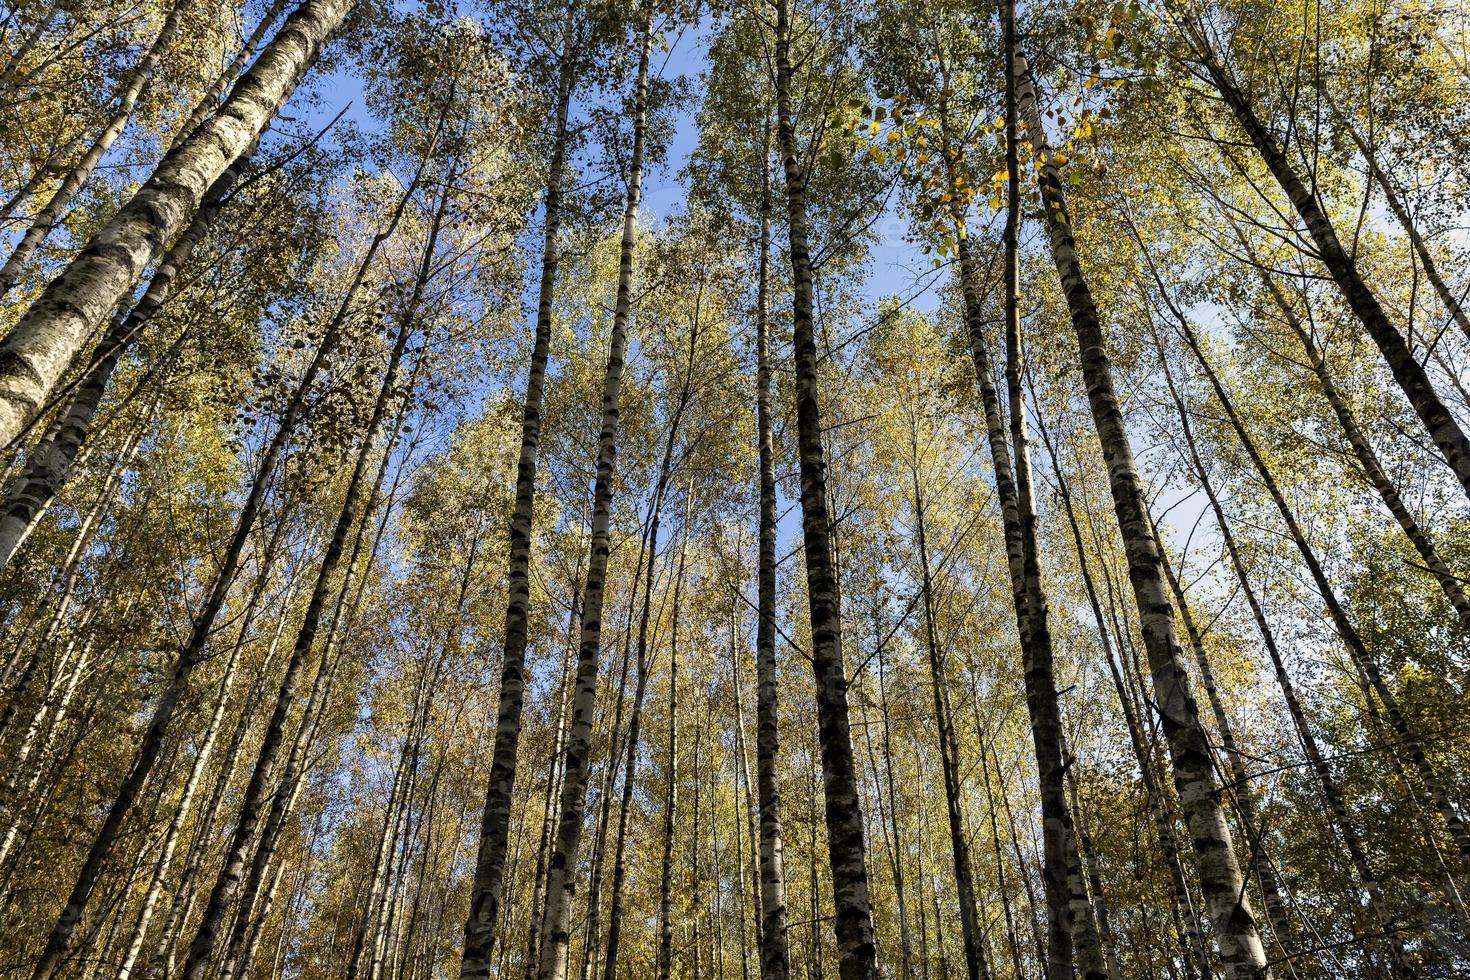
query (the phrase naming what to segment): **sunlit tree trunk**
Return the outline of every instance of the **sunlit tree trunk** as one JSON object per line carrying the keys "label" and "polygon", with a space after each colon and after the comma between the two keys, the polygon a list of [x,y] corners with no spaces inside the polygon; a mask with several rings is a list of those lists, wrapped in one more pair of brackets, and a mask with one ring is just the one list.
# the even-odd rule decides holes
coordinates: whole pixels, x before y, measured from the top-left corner
{"label": "sunlit tree trunk", "polygon": [[1003,0],[1002,17],[1009,39],[1008,68],[1015,81],[1019,111],[1038,162],[1044,216],[1052,256],[1061,281],[1079,350],[1084,385],[1105,460],[1152,675],[1155,698],[1172,759],[1176,784],[1196,856],[1196,864],[1227,978],[1256,978],[1268,975],[1267,962],[1255,919],[1244,896],[1244,883],[1222,807],[1205,733],[1186,671],[1156,547],[1148,526],[1147,505],[1114,385],[1099,313],[1078,259],[1061,180],[1051,153],[1028,64],[1015,37],[1015,0]]}
{"label": "sunlit tree trunk", "polygon": [[591,545],[585,583],[573,715],[565,755],[565,770],[556,843],[548,872],[547,901],[540,946],[539,980],[565,980],[573,898],[576,889],[577,861],[584,813],[599,660],[602,644],[601,625],[610,545],[610,527],[620,410],[621,386],[627,347],[627,328],[631,310],[636,238],[648,113],[648,74],[653,40],[651,0],[647,0],[640,16],[639,56],[633,103],[633,140],[620,248],[619,273],[602,396],[602,420],[595,478]]}
{"label": "sunlit tree trunk", "polygon": [[[668,422],[664,451],[654,492],[648,532],[648,564],[636,644],[636,681],[627,734],[621,760],[623,766],[622,785],[614,847],[614,854],[603,980],[617,980],[617,956],[621,939],[627,826],[635,784],[637,755],[641,737],[642,713],[649,675],[649,631],[661,516],[672,473],[680,424],[691,395],[690,384],[698,340],[698,320],[696,316],[691,327],[689,355],[683,381],[672,416]],[[686,504],[679,563],[681,573],[687,547],[690,495],[686,495]]]}
{"label": "sunlit tree trunk", "polygon": [[672,968],[674,926],[673,893],[673,865],[677,819],[679,771],[678,760],[679,688],[679,634],[683,579],[687,552],[681,547],[679,567],[676,574],[670,631],[670,662],[667,743],[668,767],[663,813],[656,972],[658,980],[669,980]]}
{"label": "sunlit tree trunk", "polygon": [[417,175],[395,209],[388,228],[374,237],[339,306],[288,401],[269,445],[262,455],[237,519],[233,535],[222,555],[218,569],[177,658],[174,669],[157,700],[139,748],[77,874],[69,896],[52,929],[43,952],[34,969],[33,980],[49,980],[60,967],[117,836],[162,753],[173,717],[188,688],[193,670],[204,656],[207,642],[240,567],[241,557],[260,511],[279,460],[291,438],[307,398],[331,353],[336,349],[367,270],[379,248],[396,227],[417,181]]}
{"label": "sunlit tree trunk", "polygon": [[135,284],[166,243],[185,227],[209,187],[257,138],[294,89],[353,4],[355,0],[304,0],[237,84],[218,113],[164,158],[152,175],[61,272],[0,343],[0,445],[11,443],[28,426],[96,325]]}
{"label": "sunlit tree trunk", "polygon": [[[1047,599],[1036,554],[1036,518],[1025,435],[1024,403],[1019,385],[1021,330],[1019,303],[1019,253],[1020,201],[1017,106],[1013,81],[1006,82],[1007,217],[1004,232],[1004,325],[1009,432],[993,377],[975,257],[962,220],[956,215],[956,240],[966,332],[981,398],[996,487],[1001,506],[1008,569],[1023,660],[1024,680],[1041,791],[1044,851],[1043,874],[1048,920],[1047,967],[1049,980],[1067,980],[1079,965],[1086,980],[1101,980],[1104,968],[1090,909],[1085,902],[1075,902],[1071,869],[1080,866],[1064,788],[1060,710],[1056,691]],[[959,190],[955,151],[947,144],[944,153],[952,195]],[[947,106],[941,109],[941,124],[946,144],[950,143]]]}
{"label": "sunlit tree trunk", "polygon": [[[424,287],[421,274],[408,310],[403,317],[378,396],[360,446],[335,527],[318,570],[317,576],[253,771],[243,797],[240,816],[202,920],[189,949],[184,968],[184,980],[203,980],[216,951],[230,905],[238,898],[247,911],[265,878],[275,837],[305,760],[308,740],[298,737],[289,748],[281,779],[281,786],[267,812],[267,778],[284,743],[286,724],[316,640],[332,582],[363,503],[368,463],[396,388],[399,365],[412,331],[413,311]],[[319,709],[336,661],[321,661],[310,697]],[[246,852],[263,819],[266,827],[247,873]],[[422,273],[427,273],[442,209],[431,232]],[[302,732],[310,731],[310,717],[302,721]]]}
{"label": "sunlit tree trunk", "polygon": [[557,804],[573,679],[572,668],[577,646],[577,628],[580,618],[581,553],[570,581],[571,594],[566,635],[567,649],[562,661],[559,700],[557,705],[553,751],[544,794],[542,828],[533,883],[527,945],[523,973],[526,980],[534,980],[544,905],[547,864],[557,817]]}
{"label": "sunlit tree trunk", "polygon": [[117,968],[117,980],[128,980],[140,955],[188,815],[212,757],[213,749],[223,723],[239,662],[250,630],[260,606],[261,595],[274,563],[281,536],[288,524],[283,520],[278,522],[261,555],[257,584],[242,620],[239,641],[232,645],[219,685],[219,693],[175,810],[167,829],[136,921],[131,932],[122,961]]}
{"label": "sunlit tree trunk", "polygon": [[1102,886],[1100,866],[1094,849],[1081,804],[1081,798],[1075,773],[1074,761],[1069,757],[1066,772],[1073,820],[1077,833],[1079,855],[1088,882],[1097,921],[1100,941],[1106,958],[1108,977],[1112,980],[1122,980],[1121,966],[1118,958],[1117,941],[1112,929],[1109,908]]}
{"label": "sunlit tree trunk", "polygon": [[575,2],[566,3],[553,138],[544,203],[542,263],[534,341],[523,408],[520,454],[517,466],[515,502],[511,520],[506,621],[499,706],[494,748],[460,968],[461,980],[486,980],[501,898],[525,685],[524,667],[529,621],[530,593],[529,573],[536,478],[542,425],[541,410],[552,328],[552,308],[559,257],[557,238],[560,229],[562,184],[566,167],[569,106],[573,87]]}
{"label": "sunlit tree trunk", "polygon": [[924,632],[944,786],[954,872],[959,906],[961,933],[969,980],[981,980],[990,976],[978,915],[968,841],[969,836],[961,806],[962,790],[958,766],[958,749],[948,705],[942,660],[934,618],[933,584],[927,544],[925,504],[920,483],[917,440],[911,439],[911,471],[916,540],[921,573],[920,584],[924,621]]}
{"label": "sunlit tree trunk", "polygon": [[[892,740],[892,728],[888,697],[879,600],[875,595],[874,612],[875,649],[872,656],[877,672],[878,705],[881,722],[881,737],[884,762],[881,777],[871,736],[865,738],[874,784],[878,820],[882,829],[890,861],[900,939],[900,980],[912,980],[914,972],[914,953],[906,876],[904,870],[903,845],[898,816],[898,801]],[[865,708],[866,698],[859,701],[860,722],[865,732],[872,732]]]}
{"label": "sunlit tree trunk", "polygon": [[1236,739],[1234,727],[1225,708],[1214,674],[1214,669],[1184,590],[1168,559],[1163,539],[1149,517],[1163,568],[1194,656],[1201,684],[1206,693],[1232,785],[1228,791],[1238,813],[1241,832],[1252,856],[1248,869],[1258,878],[1267,914],[1278,945],[1285,951],[1291,938],[1291,926],[1286,916],[1286,909],[1261,830],[1262,824],[1255,804],[1252,778],[1245,766],[1245,757]]}
{"label": "sunlit tree trunk", "polygon": [[176,130],[169,146],[170,150],[183,142],[218,109],[220,98],[229,88],[255,56],[270,29],[289,5],[289,0],[271,0],[270,6],[264,11],[251,34],[244,42],[232,60],[201,94],[189,116]]}
{"label": "sunlit tree trunk", "polygon": [[1145,796],[1155,828],[1161,856],[1168,870],[1171,889],[1171,913],[1180,944],[1185,972],[1188,977],[1208,976],[1208,957],[1179,854],[1172,815],[1157,780],[1153,760],[1137,717],[1136,706],[1120,669],[1088,559],[1070,490],[1045,424],[1039,426],[1071,532],[1076,555],[1103,652],[1129,735],[1130,743],[1145,791]]}

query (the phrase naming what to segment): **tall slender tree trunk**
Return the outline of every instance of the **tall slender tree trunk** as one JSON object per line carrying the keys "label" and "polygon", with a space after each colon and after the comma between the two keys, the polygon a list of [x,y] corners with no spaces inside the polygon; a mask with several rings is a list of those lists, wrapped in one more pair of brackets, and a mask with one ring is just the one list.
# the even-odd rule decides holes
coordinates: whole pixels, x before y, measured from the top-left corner
{"label": "tall slender tree trunk", "polygon": [[164,158],[149,179],[51,283],[0,344],[0,445],[12,443],[27,427],[97,323],[136,284],[146,268],[187,223],[209,187],[255,141],[313,63],[356,0],[304,0],[237,84],[218,113]]}
{"label": "tall slender tree trunk", "polygon": [[557,237],[560,229],[562,186],[566,165],[569,108],[574,82],[573,44],[576,3],[566,3],[553,139],[544,206],[542,263],[535,334],[522,417],[522,436],[517,470],[515,502],[511,520],[506,621],[499,708],[490,772],[460,969],[461,980],[487,980],[501,898],[525,686],[525,653],[529,628],[531,539],[534,513],[535,488],[542,423],[541,411],[552,329],[552,307],[559,256]]}
{"label": "tall slender tree trunk", "polygon": [[219,99],[255,56],[270,29],[276,22],[289,4],[289,0],[271,0],[270,6],[264,11],[251,34],[244,42],[235,57],[201,94],[189,116],[177,129],[169,145],[170,150],[181,144],[219,108]]}
{"label": "tall slender tree trunk", "polygon": [[[739,895],[742,980],[750,980],[751,948],[747,942],[747,920],[754,937],[755,964],[758,971],[761,944],[760,865],[757,849],[758,832],[755,825],[758,815],[746,729],[745,687],[740,664],[741,653],[740,612],[737,599],[739,586],[733,577],[729,583],[730,654],[731,676],[735,718],[735,745],[737,796],[740,802],[739,812],[744,819],[738,822],[736,839],[739,865],[741,869]],[[737,529],[737,548],[741,542]]]}
{"label": "tall slender tree trunk", "polygon": [[[873,739],[865,738],[869,753],[880,823],[886,821],[885,836],[889,852],[900,938],[900,980],[912,980],[914,973],[914,955],[906,876],[904,872],[903,846],[898,819],[898,799],[892,743],[892,729],[887,690],[886,670],[882,639],[878,627],[880,611],[875,602],[875,633],[876,647],[872,657],[876,662],[884,764],[881,784],[876,760],[873,756]],[[865,732],[870,730],[865,712],[861,719]],[[888,800],[886,816],[883,801],[885,787]]]}
{"label": "tall slender tree trunk", "polygon": [[1314,192],[1303,183],[1280,144],[1267,129],[1247,97],[1224,66],[1199,25],[1190,23],[1184,30],[1201,66],[1300,217],[1319,255],[1347,305],[1380,350],[1394,378],[1466,492],[1470,496],[1470,441],[1435,391],[1429,377],[1397,327],[1390,320],[1373,291],[1362,276],[1354,258],[1348,254]]}
{"label": "tall slender tree trunk", "polygon": [[783,163],[788,215],[789,249],[793,278],[793,336],[803,535],[811,629],[812,662],[816,687],[818,732],[821,750],[828,844],[833,888],[841,980],[868,980],[878,977],[877,945],[870,906],[863,825],[850,732],[846,677],[840,642],[840,620],[827,499],[826,465],[820,418],[818,364],[813,318],[813,273],[809,249],[806,180],[799,158],[793,104],[794,72],[791,53],[791,0],[778,0],[775,44],[778,147]]}
{"label": "tall slender tree trunk", "polygon": [[50,504],[68,480],[122,354],[164,304],[178,274],[216,220],[223,201],[249,162],[249,152],[236,159],[208,190],[197,215],[160,262],[144,295],[127,315],[114,318],[70,400],[61,409],[39,445],[28,454],[27,465],[16,484],[7,492],[0,518],[0,568],[4,568],[36,526]]}
{"label": "tall slender tree trunk", "polygon": [[219,692],[176,808],[167,829],[137,918],[126,946],[123,958],[117,969],[117,980],[129,980],[140,955],[170,867],[194,798],[201,785],[222,725],[245,642],[259,606],[259,598],[271,569],[276,548],[286,525],[282,520],[273,531],[262,555],[258,583],[242,622],[239,641],[232,645],[219,685]]}
{"label": "tall slender tree trunk", "polygon": [[982,980],[990,975],[980,928],[968,842],[969,836],[961,806],[962,790],[958,768],[958,751],[945,688],[944,672],[934,616],[933,586],[926,534],[926,508],[920,483],[917,440],[911,437],[912,462],[911,473],[916,532],[921,574],[920,583],[924,621],[924,635],[933,697],[934,715],[940,753],[963,946],[968,980]]}
{"label": "tall slender tree trunk", "polygon": [[[648,535],[648,564],[637,638],[636,684],[623,756],[622,788],[616,833],[603,980],[617,980],[617,956],[621,940],[623,893],[626,875],[625,857],[627,824],[635,785],[637,754],[640,741],[643,703],[646,695],[649,670],[648,655],[653,586],[656,580],[654,566],[658,553],[658,538],[662,511],[672,471],[677,436],[690,393],[690,380],[696,348],[698,326],[697,317],[691,332],[688,368],[676,408],[668,425],[664,451],[654,495]],[[687,546],[692,492],[686,495],[678,574],[682,574]],[[681,580],[675,584],[676,599],[681,584]]]}
{"label": "tall slender tree trunk", "polygon": [[62,11],[59,5],[52,5],[24,36],[21,41],[9,55],[4,65],[0,67],[0,88],[10,88],[17,80],[16,75],[20,66],[52,27]]}
{"label": "tall slender tree trunk", "polygon": [[1098,926],[1100,941],[1105,953],[1109,980],[1122,980],[1121,966],[1118,959],[1116,938],[1113,933],[1108,905],[1103,891],[1100,866],[1094,849],[1081,804],[1081,798],[1073,760],[1069,756],[1066,773],[1074,826],[1077,830],[1078,850],[1091,894]]}
{"label": "tall slender tree trunk", "polygon": [[1325,86],[1319,86],[1332,112],[1338,119],[1368,166],[1370,176],[1382,191],[1390,211],[1403,229],[1419,259],[1420,265],[1448,314],[1465,335],[1470,339],[1470,323],[1460,299],[1451,288],[1440,271],[1428,244],[1414,222],[1408,208],[1392,179],[1381,167],[1374,149],[1362,135],[1348,114],[1326,93]]}
{"label": "tall slender tree trunk", "polygon": [[1244,895],[1244,884],[1222,808],[1207,741],[1185,668],[1156,546],[1148,527],[1147,508],[1128,434],[1115,392],[1100,317],[1079,262],[1059,173],[1051,155],[1029,67],[1016,36],[1014,0],[1002,0],[1002,19],[1008,39],[1008,70],[1015,80],[1018,107],[1038,162],[1043,208],[1052,256],[1063,287],[1079,349],[1084,384],[1109,475],[1118,524],[1123,540],[1153,681],[1155,697],[1173,763],[1174,776],[1196,856],[1197,869],[1228,978],[1261,978],[1269,974],[1256,922]]}
{"label": "tall slender tree trunk", "polygon": [[[105,516],[115,501],[116,492],[126,472],[133,464],[160,406],[161,392],[146,410],[142,420],[124,442],[103,479],[95,500],[81,520],[74,539],[60,568],[62,584],[61,595],[38,643],[31,643],[28,629],[20,634],[5,673],[7,681],[13,676],[0,717],[0,742],[8,735],[22,704],[23,697],[43,659],[39,652],[49,648],[64,624],[75,599],[82,570],[82,561],[94,542]],[[22,749],[12,757],[4,784],[0,788],[0,801],[10,798],[26,759],[23,740]],[[0,865],[6,848],[0,844]],[[16,661],[23,661],[18,670]],[[24,656],[29,649],[32,656]]]}
{"label": "tall slender tree trunk", "polygon": [[772,375],[769,332],[770,260],[773,211],[767,153],[763,151],[762,182],[756,303],[757,391],[756,410],[759,465],[759,514],[756,661],[757,696],[756,759],[759,814],[761,885],[761,980],[787,980],[790,969],[788,922],[778,768],[779,752],[778,670],[776,655],[776,566],[777,500],[772,409]]}
{"label": "tall slender tree trunk", "polygon": [[633,103],[633,139],[620,249],[619,274],[602,397],[602,419],[594,489],[592,534],[584,595],[572,722],[565,755],[565,772],[556,842],[548,873],[547,908],[543,923],[538,980],[565,980],[572,907],[576,887],[577,857],[582,831],[601,645],[601,623],[610,546],[610,527],[620,411],[621,384],[627,347],[627,329],[631,311],[635,252],[648,112],[648,78],[653,36],[652,0],[645,0],[639,27],[639,55]]}
{"label": "tall slender tree trunk", "polygon": [[675,592],[671,614],[669,694],[667,741],[668,766],[663,818],[656,969],[657,980],[669,980],[672,968],[674,925],[673,898],[673,864],[677,818],[679,768],[678,761],[679,688],[678,683],[678,648],[685,552],[681,549],[680,563],[675,580]]}
{"label": "tall slender tree trunk", "polygon": [[567,629],[567,648],[562,662],[559,701],[557,707],[551,766],[548,772],[543,805],[543,823],[534,876],[527,944],[523,969],[525,980],[534,980],[544,904],[547,864],[556,822],[562,759],[564,751],[573,678],[572,667],[577,647],[576,632],[580,616],[581,554],[571,577],[571,593]]}
{"label": "tall slender tree trunk", "polygon": [[36,251],[51,232],[93,173],[101,160],[131,120],[138,99],[154,76],[159,60],[178,33],[182,16],[192,0],[174,0],[153,42],[125,79],[116,96],[116,104],[112,115],[80,159],[66,175],[48,202],[33,218],[30,226],[0,270],[0,298],[13,288]]}
{"label": "tall slender tree trunk", "polygon": [[1213,666],[1204,644],[1203,636],[1196,623],[1184,588],[1169,562],[1164,542],[1150,514],[1150,524],[1160,556],[1160,561],[1184,626],[1215,724],[1233,788],[1229,793],[1237,811],[1242,835],[1250,850],[1252,859],[1248,869],[1257,875],[1267,914],[1278,945],[1286,953],[1292,932],[1286,909],[1261,830],[1262,824],[1255,805],[1252,778],[1245,766],[1245,757],[1236,739],[1233,725],[1226,710],[1215,679]]}
{"label": "tall slender tree trunk", "polygon": [[993,791],[990,775],[989,750],[982,741],[980,758],[982,777],[985,783],[988,815],[992,849],[997,873],[997,886],[1001,901],[1006,930],[1007,943],[1015,979],[1020,980],[1025,974],[1017,931],[1006,880],[1003,855]]}
{"label": "tall slender tree trunk", "polygon": [[375,929],[387,881],[387,871],[396,835],[396,822],[401,809],[401,802],[412,749],[418,738],[419,719],[425,705],[424,690],[428,676],[427,669],[421,669],[414,693],[412,714],[390,785],[384,820],[367,886],[366,900],[360,902],[362,912],[358,926],[354,930],[345,978],[355,980],[362,972],[370,935]]}

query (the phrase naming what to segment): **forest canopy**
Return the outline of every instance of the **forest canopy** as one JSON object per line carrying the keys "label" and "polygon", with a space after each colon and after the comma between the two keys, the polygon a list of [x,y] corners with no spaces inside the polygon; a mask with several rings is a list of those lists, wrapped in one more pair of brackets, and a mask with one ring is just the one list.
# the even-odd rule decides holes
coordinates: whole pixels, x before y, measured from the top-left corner
{"label": "forest canopy", "polygon": [[1442,0],[0,0],[0,975],[39,980],[1022,980],[1470,977],[1470,434],[1470,5]]}

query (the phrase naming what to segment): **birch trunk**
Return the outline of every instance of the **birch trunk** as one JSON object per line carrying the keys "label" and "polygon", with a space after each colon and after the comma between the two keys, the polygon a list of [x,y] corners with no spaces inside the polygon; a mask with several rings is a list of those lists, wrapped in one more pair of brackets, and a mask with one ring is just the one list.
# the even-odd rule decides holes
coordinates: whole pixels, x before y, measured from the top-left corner
{"label": "birch trunk", "polygon": [[581,554],[571,577],[571,597],[566,635],[567,649],[562,659],[560,690],[552,758],[547,777],[543,807],[543,822],[533,887],[530,921],[523,973],[526,980],[534,980],[537,963],[542,918],[544,913],[544,890],[550,848],[557,819],[557,806],[573,679],[573,663],[577,648],[576,630],[580,617]]}
{"label": "birch trunk", "polygon": [[1291,931],[1284,901],[1260,830],[1262,825],[1254,801],[1252,777],[1245,766],[1244,757],[1235,737],[1234,728],[1221,698],[1211,662],[1185,592],[1168,559],[1163,540],[1150,516],[1150,524],[1160,556],[1160,561],[1181,618],[1213,716],[1233,788],[1228,790],[1237,810],[1242,835],[1251,852],[1252,861],[1248,868],[1257,875],[1266,910],[1277,944],[1285,954]]}
{"label": "birch trunk", "polygon": [[562,185],[566,163],[569,106],[573,87],[573,38],[576,3],[566,3],[553,140],[544,207],[542,263],[534,341],[523,410],[521,447],[517,468],[515,500],[510,525],[508,568],[508,593],[499,706],[495,738],[460,969],[460,980],[487,980],[501,899],[525,687],[525,652],[527,644],[530,600],[529,572],[543,393],[552,330],[552,305],[559,258],[557,238],[560,226]]}
{"label": "birch trunk", "polygon": [[[616,837],[603,980],[617,980],[617,958],[621,937],[623,889],[626,875],[625,856],[627,819],[632,800],[643,703],[647,688],[649,632],[661,516],[674,468],[675,450],[681,423],[692,396],[692,382],[697,356],[700,323],[697,312],[692,319],[684,374],[673,412],[667,424],[667,433],[652,505],[647,546],[647,570],[638,630],[635,692],[624,751],[625,763]],[[686,494],[680,553],[673,598],[676,624],[686,556],[692,496],[692,484]]]}
{"label": "birch trunk", "polygon": [[[1028,709],[1041,789],[1044,851],[1043,876],[1047,906],[1047,969],[1050,980],[1067,980],[1074,972],[1074,952],[1087,980],[1101,980],[1103,964],[1090,911],[1072,899],[1075,891],[1068,870],[1079,865],[1063,779],[1064,766],[1060,745],[1060,710],[1056,692],[1046,596],[1036,556],[1036,518],[1025,439],[1024,405],[1019,385],[1020,356],[1019,263],[1020,196],[1015,82],[1008,78],[1006,92],[1007,217],[1004,232],[1004,322],[1010,438],[993,379],[975,261],[960,216],[956,214],[956,239],[966,331],[981,398],[1003,524],[1008,569],[1023,660]],[[957,191],[956,155],[944,153],[952,192]],[[946,142],[950,143],[947,117],[941,122]]]}
{"label": "birch trunk", "polygon": [[967,831],[961,807],[962,790],[958,768],[958,752],[945,689],[944,675],[934,617],[932,581],[926,534],[925,505],[920,484],[916,439],[910,441],[913,458],[911,472],[918,552],[920,563],[925,640],[943,777],[953,865],[959,906],[961,934],[969,980],[981,980],[989,975],[977,910]]}
{"label": "birch trunk", "polygon": [[206,644],[236,576],[244,549],[261,509],[276,466],[293,433],[304,403],[327,359],[337,345],[369,262],[400,218],[409,196],[405,193],[386,231],[376,236],[286,406],[271,441],[261,459],[216,574],[177,659],[173,673],[165,683],[133,761],[77,875],[70,894],[49,934],[44,951],[33,970],[33,980],[50,980],[62,964],[116,838],[160,756],[177,706],[187,691],[193,670],[204,656]]}
{"label": "birch trunk", "polygon": [[633,103],[633,141],[620,247],[619,274],[602,397],[602,420],[596,469],[591,542],[584,595],[572,721],[567,746],[556,846],[550,864],[538,972],[539,980],[565,980],[572,910],[590,760],[592,717],[595,709],[598,666],[602,644],[601,623],[610,546],[610,525],[620,412],[621,384],[627,349],[627,329],[631,311],[635,252],[648,112],[648,74],[653,40],[651,0],[647,0],[640,16],[639,56]]}
{"label": "birch trunk", "polygon": [[170,151],[183,142],[218,109],[219,99],[255,56],[270,29],[280,17],[288,5],[289,0],[272,0],[251,34],[244,42],[233,60],[202,93],[190,115],[176,130],[169,146]]}
{"label": "birch trunk", "polygon": [[840,614],[833,563],[825,461],[819,403],[818,361],[813,322],[813,273],[808,242],[806,176],[801,167],[794,123],[791,0],[778,0],[775,46],[778,146],[783,165],[788,216],[789,248],[793,278],[793,336],[803,535],[811,629],[812,661],[816,687],[818,730],[822,760],[825,811],[841,980],[873,980],[879,976],[876,937],[870,908],[863,825],[850,732],[846,679],[840,644]]}
{"label": "birch trunk", "polygon": [[1156,778],[1152,755],[1146,746],[1133,698],[1120,669],[1088,559],[1070,490],[1060,466],[1058,456],[1045,426],[1040,424],[1039,430],[1048,453],[1070,529],[1087,597],[1127,730],[1158,840],[1161,855],[1168,870],[1171,889],[1171,913],[1180,944],[1186,976],[1208,976],[1208,956],[1188,887],[1175,836],[1174,819]]}
{"label": "birch trunk", "polygon": [[1389,209],[1403,229],[1419,259],[1423,271],[1448,314],[1465,335],[1470,339],[1470,322],[1459,298],[1449,286],[1439,269],[1427,242],[1416,226],[1406,204],[1389,176],[1379,164],[1374,150],[1359,132],[1352,120],[1329,96],[1327,100],[1333,114],[1337,116],[1369,168],[1370,177],[1379,185]]}
{"label": "birch trunk", "polygon": [[1039,177],[1051,253],[1063,286],[1079,348],[1084,384],[1109,475],[1118,524],[1125,544],[1130,579],[1139,611],[1157,704],[1169,746],[1182,808],[1190,829],[1198,871],[1228,978],[1261,978],[1269,973],[1256,922],[1244,895],[1243,881],[1223,811],[1207,743],[1174,628],[1172,608],[1160,568],[1160,558],[1148,528],[1147,509],[1128,434],[1115,391],[1100,318],[1077,255],[1060,177],[1051,155],[1029,66],[1015,36],[1015,0],[1004,0],[1002,14],[1011,44],[1008,52],[1009,72],[1014,76],[1019,110],[1036,158],[1042,161]]}
{"label": "birch trunk", "polygon": [[[912,980],[914,972],[914,954],[907,897],[907,891],[902,854],[903,847],[898,820],[898,798],[894,773],[891,722],[886,681],[886,670],[881,638],[873,654],[876,661],[880,711],[882,719],[882,745],[884,757],[884,783],[880,784],[876,759],[872,757],[872,739],[866,739],[874,781],[880,822],[885,819],[883,800],[885,784],[888,800],[885,836],[889,851],[900,937],[900,980]],[[865,714],[861,719],[866,731],[867,721]],[[875,626],[878,613],[875,607]]]}
{"label": "birch trunk", "polygon": [[1466,492],[1470,496],[1470,441],[1435,391],[1429,377],[1397,327],[1392,323],[1352,258],[1343,247],[1333,225],[1313,192],[1302,182],[1279,143],[1273,137],[1197,28],[1190,30],[1190,39],[1210,80],[1300,217],[1319,255],[1347,305],[1380,350],[1394,378]]}
{"label": "birch trunk", "polygon": [[89,244],[61,271],[0,344],[0,445],[12,442],[27,427],[99,320],[137,283],[144,270],[185,225],[212,183],[255,141],[308,70],[355,0],[305,0],[237,84],[218,113],[165,157],[142,187],[93,237]]}
{"label": "birch trunk", "polygon": [[668,768],[662,827],[662,838],[656,971],[657,980],[669,980],[671,975],[674,928],[672,882],[678,798],[678,727],[679,715],[678,650],[680,607],[679,587],[683,582],[683,555],[676,580],[676,593],[673,606],[670,639],[669,716],[667,734]]}
{"label": "birch trunk", "polygon": [[770,360],[769,315],[772,202],[769,173],[763,156],[757,294],[756,300],[757,398],[756,408],[759,467],[759,516],[756,661],[757,689],[756,761],[759,814],[761,885],[761,980],[787,980],[790,969],[788,922],[778,768],[780,754],[778,672],[776,653],[776,565],[777,501],[772,406],[772,370]]}

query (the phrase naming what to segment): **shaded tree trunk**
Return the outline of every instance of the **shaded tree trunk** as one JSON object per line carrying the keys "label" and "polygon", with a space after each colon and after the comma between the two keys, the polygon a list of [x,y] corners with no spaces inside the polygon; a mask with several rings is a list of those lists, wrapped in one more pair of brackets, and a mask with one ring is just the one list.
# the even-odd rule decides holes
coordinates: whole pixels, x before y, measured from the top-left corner
{"label": "shaded tree trunk", "polygon": [[1470,441],[1435,391],[1430,379],[1397,327],[1392,323],[1352,258],[1342,246],[1334,227],[1317,198],[1296,173],[1285,152],[1256,113],[1253,106],[1220,61],[1200,27],[1193,25],[1186,28],[1189,40],[1212,83],[1300,217],[1323,264],[1349,307],[1381,352],[1393,376],[1468,495],[1470,491]]}
{"label": "shaded tree trunk", "polygon": [[816,687],[818,732],[821,750],[827,833],[833,888],[841,980],[869,980],[878,976],[876,937],[870,907],[863,824],[851,740],[845,670],[841,654],[840,620],[827,499],[826,465],[820,418],[818,364],[813,318],[813,273],[808,241],[806,177],[799,159],[793,107],[793,86],[791,0],[778,0],[775,47],[778,148],[783,164],[788,215],[789,250],[793,279],[793,336],[803,536],[811,628],[812,661]]}

